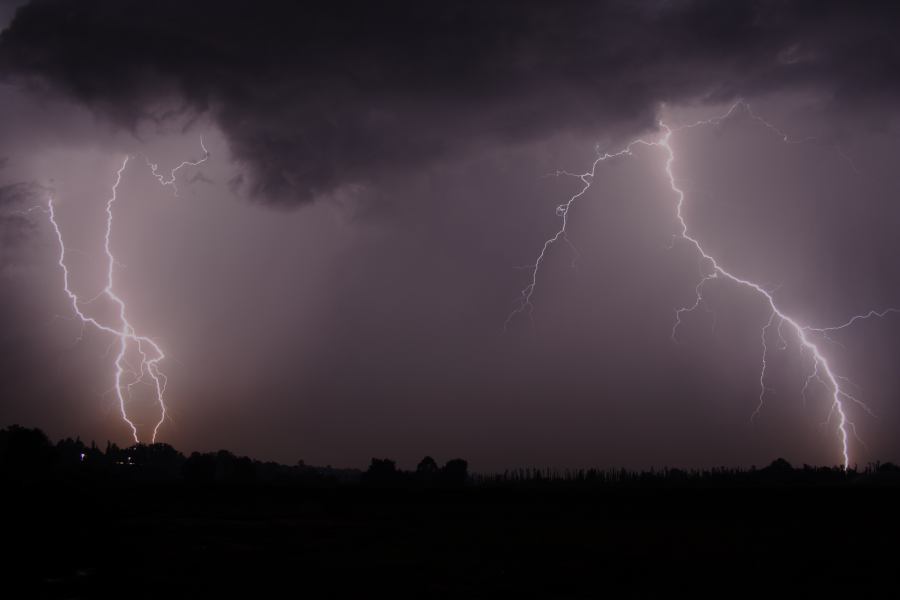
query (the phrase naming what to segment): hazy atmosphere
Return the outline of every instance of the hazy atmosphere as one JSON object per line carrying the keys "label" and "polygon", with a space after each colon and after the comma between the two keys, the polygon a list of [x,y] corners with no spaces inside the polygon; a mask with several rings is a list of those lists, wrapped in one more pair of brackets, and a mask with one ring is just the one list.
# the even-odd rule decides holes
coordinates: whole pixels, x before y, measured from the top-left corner
{"label": "hazy atmosphere", "polygon": [[[0,422],[40,427],[53,437],[134,443],[115,389],[118,336],[81,322],[66,291],[59,243],[48,206],[65,245],[69,287],[84,314],[122,331],[117,305],[108,293],[104,239],[109,216],[115,290],[135,331],[156,343],[166,354],[137,385],[122,385],[125,413],[147,442],[161,416],[153,372],[165,372],[165,415],[156,438],[185,451],[222,449],[287,463],[364,467],[373,456],[389,456],[409,468],[427,453],[442,461],[463,455],[474,472],[519,467],[763,466],[781,455],[797,465],[900,461],[900,312],[900,145],[900,4],[832,1],[458,2],[447,3],[334,1],[329,3],[91,0],[0,2]],[[142,361],[134,345],[122,364]]]}

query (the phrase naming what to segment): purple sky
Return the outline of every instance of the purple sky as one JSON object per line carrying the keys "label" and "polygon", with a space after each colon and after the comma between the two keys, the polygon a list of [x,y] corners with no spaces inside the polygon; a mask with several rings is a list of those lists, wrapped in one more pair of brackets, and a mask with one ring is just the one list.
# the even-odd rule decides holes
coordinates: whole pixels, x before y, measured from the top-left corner
{"label": "purple sky", "polygon": [[[724,280],[707,283],[704,306],[686,316],[672,341],[675,308],[691,304],[702,270],[695,248],[672,237],[679,231],[662,148],[648,148],[605,162],[569,214],[568,237],[579,257],[563,242],[550,248],[539,273],[532,315],[505,324],[543,244],[560,228],[555,209],[580,189],[580,181],[553,172],[589,170],[598,152],[616,151],[636,137],[659,139],[658,118],[676,126],[722,114],[738,97],[799,143],[788,143],[741,109],[720,124],[674,133],[675,172],[692,232],[726,269],[771,288],[780,307],[807,326],[827,326],[872,309],[900,306],[898,173],[898,9],[874,3],[803,2],[567,3],[551,10],[541,3],[452,3],[439,9],[346,2],[302,11],[267,2],[198,2],[186,9],[97,0],[31,2],[15,16],[1,3],[0,71],[0,422],[39,426],[52,435],[129,443],[114,395],[109,335],[80,328],[63,293],[55,236],[42,211],[21,212],[55,197],[76,291],[88,298],[102,290],[104,207],[123,156],[134,156],[120,186],[112,242],[118,261],[117,284],[135,326],[165,348],[169,414],[159,437],[184,451],[219,449],[290,462],[363,467],[372,456],[391,456],[408,468],[427,453],[440,460],[462,455],[479,471],[521,466],[763,465],[779,455],[798,463],[837,464],[842,458],[827,388],[815,383],[801,395],[812,361],[786,329],[784,350],[770,330],[766,403],[751,424],[760,391],[761,330],[769,316],[759,296]],[[900,314],[817,339],[831,364],[875,416],[845,402],[859,438],[850,441],[852,461],[900,460],[897,360],[900,349]],[[153,180],[146,158],[166,169],[201,157],[200,135],[212,155],[204,165],[179,172],[179,197]],[[137,390],[129,410],[145,432],[158,416],[147,390]]]}

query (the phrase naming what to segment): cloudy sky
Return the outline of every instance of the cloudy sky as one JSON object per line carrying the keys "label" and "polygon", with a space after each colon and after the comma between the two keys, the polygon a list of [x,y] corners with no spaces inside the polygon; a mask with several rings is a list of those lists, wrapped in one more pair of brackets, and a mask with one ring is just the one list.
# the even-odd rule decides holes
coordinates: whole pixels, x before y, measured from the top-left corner
{"label": "cloudy sky", "polygon": [[[116,288],[136,329],[164,347],[169,415],[158,437],[184,451],[221,449],[289,462],[363,467],[372,456],[389,456],[408,468],[424,455],[467,458],[476,471],[521,466],[762,465],[781,455],[797,463],[839,464],[843,456],[828,381],[804,384],[816,365],[788,326],[768,328],[764,404],[758,412],[763,332],[771,313],[760,294],[720,278],[703,284],[704,301],[672,335],[677,308],[694,304],[696,286],[710,267],[680,234],[665,148],[638,146],[633,154],[598,163],[589,187],[568,212],[566,239],[549,246],[537,275],[530,314],[513,315],[543,246],[562,226],[556,208],[582,189],[582,180],[561,174],[588,172],[599,153],[616,152],[634,138],[661,140],[660,119],[671,127],[672,171],[685,196],[683,214],[693,236],[726,270],[771,290],[779,309],[803,325],[824,328],[873,309],[899,307],[900,135],[900,6],[879,2],[795,1],[499,2],[335,2],[37,0],[0,4],[0,421],[38,426],[52,435],[130,443],[114,391],[115,338],[80,325],[64,292],[57,241],[43,208],[53,196],[74,292],[87,300],[103,290],[105,207],[122,160],[131,157],[118,190],[111,244],[117,260]],[[898,460],[900,313],[813,339],[851,398],[844,396],[851,461]],[[149,386],[136,386],[126,408],[144,440],[160,415]],[[210,159],[178,172],[178,193],[154,179],[148,160],[167,172],[185,160],[203,159],[202,139]],[[101,299],[84,310],[118,327],[114,310]],[[745,101],[726,118],[704,127],[676,128],[725,113],[739,98]]]}

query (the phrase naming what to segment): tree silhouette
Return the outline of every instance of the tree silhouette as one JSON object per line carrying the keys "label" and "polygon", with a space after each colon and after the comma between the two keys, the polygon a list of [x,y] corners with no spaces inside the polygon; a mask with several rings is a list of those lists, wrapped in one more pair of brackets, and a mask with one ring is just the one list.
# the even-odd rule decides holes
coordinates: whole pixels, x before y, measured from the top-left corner
{"label": "tree silhouette", "polygon": [[30,429],[17,425],[13,425],[4,430],[0,430],[0,470],[4,475],[16,478],[35,478],[47,475],[54,465],[56,454],[52,445],[44,432],[39,429]]}
{"label": "tree silhouette", "polygon": [[363,482],[371,485],[382,486],[394,485],[399,483],[400,475],[397,471],[395,461],[388,459],[382,459],[372,458],[369,468],[363,475]]}
{"label": "tree silhouette", "polygon": [[449,461],[443,466],[440,472],[440,479],[443,484],[451,486],[462,486],[468,481],[468,464],[465,460],[457,458]]}
{"label": "tree silhouette", "polygon": [[430,456],[425,456],[419,463],[417,466],[415,476],[417,481],[424,484],[430,484],[436,481],[439,473],[439,468],[435,460]]}

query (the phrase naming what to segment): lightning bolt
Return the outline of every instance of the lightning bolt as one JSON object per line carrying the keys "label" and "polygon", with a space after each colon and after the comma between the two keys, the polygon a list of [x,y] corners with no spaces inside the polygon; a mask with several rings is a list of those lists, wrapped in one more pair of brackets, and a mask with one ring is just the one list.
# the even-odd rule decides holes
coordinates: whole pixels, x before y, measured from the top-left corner
{"label": "lightning bolt", "polygon": [[[139,334],[129,320],[126,303],[115,290],[115,271],[118,263],[113,253],[111,241],[114,221],[113,209],[118,199],[118,189],[131,157],[126,156],[117,171],[110,196],[106,203],[106,222],[103,245],[106,258],[106,282],[102,291],[92,298],[83,301],[73,290],[70,284],[70,274],[66,261],[66,248],[62,232],[56,217],[53,197],[49,198],[46,210],[59,247],[58,264],[63,274],[63,289],[71,304],[74,313],[84,327],[91,326],[114,337],[114,345],[118,348],[114,362],[114,388],[122,419],[128,426],[136,443],[140,443],[137,425],[128,417],[127,402],[133,387],[139,384],[147,384],[153,389],[160,416],[152,431],[151,443],[155,443],[161,426],[167,418],[167,407],[165,399],[167,377],[160,369],[160,363],[167,357],[159,344],[149,337]],[[106,298],[116,307],[116,319],[111,323],[106,323],[85,313],[83,307],[101,298]],[[172,186],[176,191],[175,182],[178,171],[184,167],[200,165],[210,157],[201,137],[201,147],[204,153],[203,158],[197,161],[185,161],[170,171],[169,177],[159,174],[157,165],[147,161],[152,173],[163,186]],[[132,364],[128,354],[133,351],[141,358],[139,364]]]}
{"label": "lightning bolt", "polygon": [[200,145],[203,152],[203,157],[195,161],[184,161],[177,166],[170,170],[168,177],[164,174],[159,172],[158,164],[151,162],[149,158],[146,159],[147,164],[150,168],[154,177],[157,179],[162,186],[172,186],[176,197],[178,197],[178,190],[176,180],[178,171],[186,167],[195,167],[200,165],[207,161],[210,155],[204,144],[202,136],[200,138]]}
{"label": "lightning bolt", "polygon": [[[595,178],[597,169],[602,163],[614,158],[633,155],[635,149],[642,146],[661,149],[665,154],[664,170],[671,190],[676,198],[675,209],[678,231],[673,238],[693,247],[699,256],[703,271],[695,290],[696,295],[693,303],[676,309],[672,335],[674,342],[683,315],[692,312],[704,304],[703,287],[712,280],[725,280],[746,289],[760,298],[768,310],[768,317],[761,330],[762,354],[759,382],[760,386],[759,402],[751,418],[758,416],[769,388],[765,384],[768,356],[767,334],[775,324],[783,348],[787,345],[781,329],[786,328],[794,335],[802,350],[812,358],[811,369],[802,392],[804,397],[811,381],[818,381],[828,390],[830,401],[829,420],[837,414],[837,429],[843,466],[846,470],[850,464],[849,434],[855,434],[855,425],[849,418],[845,402],[855,403],[871,415],[871,410],[841,385],[847,380],[834,371],[815,336],[820,335],[830,342],[826,334],[849,327],[858,321],[873,318],[882,318],[900,309],[890,308],[880,311],[873,310],[854,316],[838,326],[814,327],[803,324],[795,317],[786,313],[776,302],[773,291],[765,289],[761,284],[743,278],[726,268],[705,250],[699,239],[692,235],[683,213],[687,193],[679,187],[673,168],[677,157],[672,142],[673,134],[687,129],[720,124],[741,109],[752,118],[777,135],[783,143],[794,144],[816,141],[814,137],[795,140],[753,112],[746,102],[739,100],[721,115],[673,129],[661,120],[658,125],[661,135],[655,139],[637,138],[618,151],[599,154],[587,172],[581,174],[559,171],[557,175],[576,177],[583,183],[581,189],[555,210],[562,223],[556,233],[545,241],[537,258],[530,267],[530,281],[521,291],[517,306],[508,316],[504,324],[505,330],[517,316],[524,315],[533,318],[534,307],[532,300],[536,288],[541,267],[551,247],[561,240],[572,246],[567,236],[569,212],[576,202],[586,194]],[[848,156],[835,146],[836,152],[849,163],[855,172],[859,172]]]}

